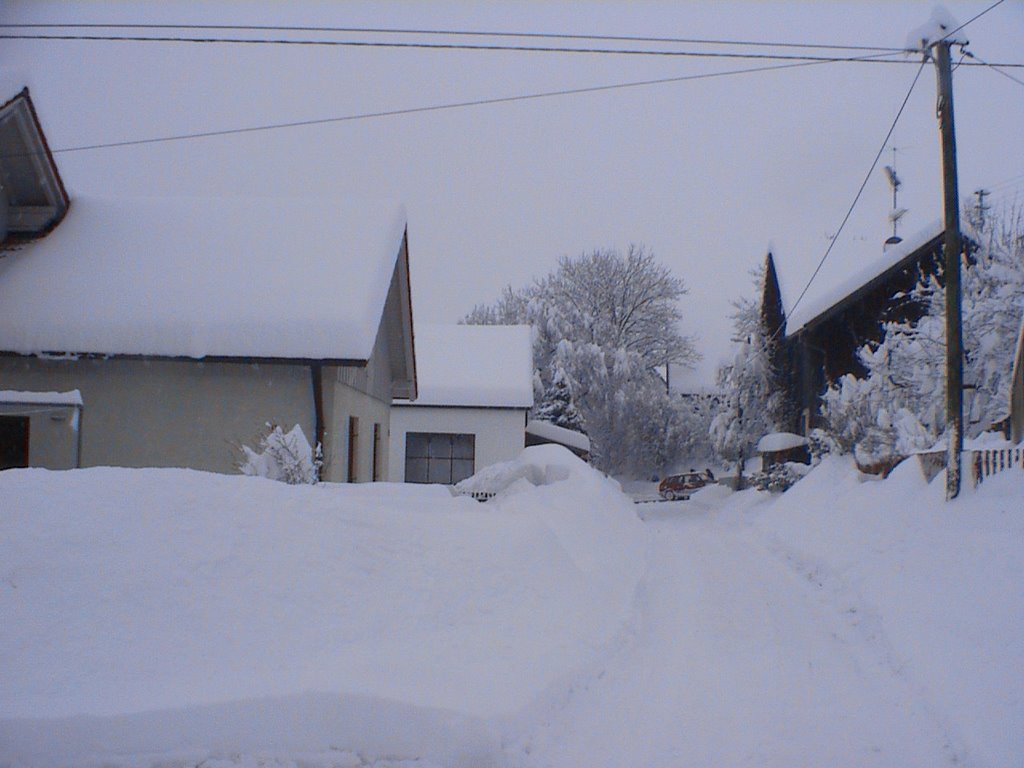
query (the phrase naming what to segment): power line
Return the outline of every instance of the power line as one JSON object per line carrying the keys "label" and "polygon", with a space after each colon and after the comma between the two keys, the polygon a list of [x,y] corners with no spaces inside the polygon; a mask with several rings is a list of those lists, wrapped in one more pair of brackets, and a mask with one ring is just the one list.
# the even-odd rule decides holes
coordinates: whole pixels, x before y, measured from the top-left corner
{"label": "power line", "polygon": [[1002,65],[993,65],[986,62],[979,57],[970,52],[964,51],[964,55],[979,62],[983,65],[991,69],[1001,75],[1022,86],[1024,86],[1024,81],[1008,73],[1003,71],[999,67]]}
{"label": "power line", "polygon": [[987,188],[991,190],[996,190],[1002,187],[1017,185],[1024,183],[1024,174],[1021,174],[987,186]]}
{"label": "power line", "polygon": [[0,24],[0,28],[67,29],[139,29],[253,31],[300,32],[449,36],[537,39],[586,40],[621,42],[688,44],[751,47],[800,48],[815,49],[884,52],[902,52],[899,48],[870,46],[694,38],[687,38],[523,32],[434,29],[344,27],[245,25],[151,24],[119,24],[75,23],[57,24],[27,23],[23,24]]}
{"label": "power line", "polygon": [[1024,190],[1024,180],[1018,180],[1017,183],[1000,185],[986,185],[985,189],[992,198],[996,200],[1012,197],[1019,197]]}
{"label": "power line", "polygon": [[[870,55],[847,57],[839,57],[804,54],[778,54],[711,51],[691,51],[615,48],[592,48],[458,43],[446,43],[305,39],[283,38],[195,37],[143,35],[7,34],[0,34],[0,40],[23,40],[97,42],[125,42],[303,46],[308,47],[339,47],[474,51],[479,52],[508,52],[671,57],[812,62],[844,62],[907,65],[915,62],[900,56],[908,51],[892,49]],[[1024,68],[1024,63],[1001,63],[987,66],[1009,68]],[[962,66],[985,66],[980,64],[964,62]]]}
{"label": "power line", "polygon": [[615,90],[659,85],[819,65],[826,62],[813,61],[790,63],[640,81],[560,90],[441,104],[332,117],[229,129],[207,131],[141,139],[83,145],[51,149],[51,153],[57,154],[179,141],[307,126],[311,126],[424,113],[471,107],[520,102],[545,98],[603,92]]}
{"label": "power line", "polygon": [[618,48],[592,48],[486,44],[302,39],[287,38],[193,37],[146,35],[96,35],[34,34],[0,34],[0,39],[9,40],[170,43],[260,45],[375,48],[537,53],[675,57],[814,62],[857,61],[877,63],[903,64],[911,63],[902,58],[885,58],[901,53],[891,50],[868,56],[852,57],[844,59],[831,56],[786,54],[749,53],[714,51],[692,51]]}
{"label": "power line", "polygon": [[819,261],[814,271],[788,313],[791,315],[804,297],[832,251],[842,232],[849,220],[862,194],[874,172],[880,158],[885,149],[909,100],[927,61],[922,61],[916,74],[898,111],[856,194],[839,227],[824,254]]}
{"label": "power line", "polygon": [[995,0],[997,1],[967,21],[961,24],[951,32],[944,36],[950,38],[964,28],[1002,4],[1006,0]]}

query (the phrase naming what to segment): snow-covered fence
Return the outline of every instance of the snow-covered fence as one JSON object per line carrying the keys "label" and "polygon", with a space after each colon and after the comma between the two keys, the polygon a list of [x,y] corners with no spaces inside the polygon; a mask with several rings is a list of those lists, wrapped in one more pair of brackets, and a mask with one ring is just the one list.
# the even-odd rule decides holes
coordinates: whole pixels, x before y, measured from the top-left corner
{"label": "snow-covered fence", "polygon": [[485,502],[492,498],[496,495],[496,491],[472,490],[464,490],[460,489],[456,486],[451,486],[450,490],[453,496],[467,496],[481,502]]}
{"label": "snow-covered fence", "polygon": [[1019,446],[1014,448],[1000,449],[975,450],[972,464],[975,484],[982,482],[987,477],[1009,468],[1014,467],[1024,468],[1024,446]]}
{"label": "snow-covered fence", "polygon": [[[964,450],[962,457],[962,464],[969,473],[973,485],[977,486],[987,477],[1013,467],[1024,468],[1024,444],[1015,447],[1005,448],[977,448]],[[947,456],[946,451],[935,451],[919,452],[917,456],[926,479],[930,482],[946,467]]]}

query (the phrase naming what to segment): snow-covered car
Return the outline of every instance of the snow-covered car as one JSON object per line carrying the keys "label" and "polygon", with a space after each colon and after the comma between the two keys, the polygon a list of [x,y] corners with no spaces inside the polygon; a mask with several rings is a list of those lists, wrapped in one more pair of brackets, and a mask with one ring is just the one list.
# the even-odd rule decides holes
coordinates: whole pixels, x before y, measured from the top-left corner
{"label": "snow-covered car", "polygon": [[696,471],[667,476],[661,481],[658,487],[658,491],[661,497],[666,500],[684,500],[689,498],[692,492],[704,487],[714,479],[710,472],[700,473]]}

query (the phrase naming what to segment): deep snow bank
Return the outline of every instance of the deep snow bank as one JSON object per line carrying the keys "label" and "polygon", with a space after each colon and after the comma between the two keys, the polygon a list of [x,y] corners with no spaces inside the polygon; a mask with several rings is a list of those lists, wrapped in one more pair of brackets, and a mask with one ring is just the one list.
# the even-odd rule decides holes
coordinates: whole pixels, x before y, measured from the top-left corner
{"label": "deep snow bank", "polygon": [[[0,764],[87,764],[127,755],[201,755],[263,750],[350,750],[355,754],[428,759],[446,765],[487,765],[500,747],[493,723],[518,711],[609,643],[621,627],[643,565],[642,530],[631,505],[612,484],[563,449],[526,450],[522,461],[554,468],[551,484],[520,489],[486,504],[451,496],[445,488],[386,484],[289,486],[257,478],[219,476],[185,470],[13,470],[0,473],[0,625]],[[140,756],[124,764],[150,765]]]}
{"label": "deep snow bank", "polygon": [[902,463],[887,480],[867,479],[847,460],[834,458],[824,462],[786,493],[750,507],[750,493],[735,494],[734,501],[761,538],[805,578],[827,605],[845,618],[851,642],[865,648],[868,658],[901,680],[946,732],[952,760],[981,765],[1019,765],[1024,758],[1024,697],[1020,696],[1024,662],[1024,471],[1013,469],[988,478],[977,489],[965,488],[958,500],[944,501],[944,475],[927,484],[914,460]]}

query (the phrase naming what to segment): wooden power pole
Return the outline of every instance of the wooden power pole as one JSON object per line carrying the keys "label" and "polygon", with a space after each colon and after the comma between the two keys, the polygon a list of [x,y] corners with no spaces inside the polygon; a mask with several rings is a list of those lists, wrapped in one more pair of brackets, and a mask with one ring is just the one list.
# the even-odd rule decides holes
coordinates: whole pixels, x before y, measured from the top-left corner
{"label": "wooden power pole", "polygon": [[962,387],[963,367],[960,273],[961,247],[952,82],[950,40],[944,39],[934,44],[938,86],[937,112],[940,126],[944,199],[944,254],[946,333],[946,388],[948,449],[947,458],[946,497],[949,501],[959,495],[961,484],[961,456],[963,440]]}

